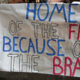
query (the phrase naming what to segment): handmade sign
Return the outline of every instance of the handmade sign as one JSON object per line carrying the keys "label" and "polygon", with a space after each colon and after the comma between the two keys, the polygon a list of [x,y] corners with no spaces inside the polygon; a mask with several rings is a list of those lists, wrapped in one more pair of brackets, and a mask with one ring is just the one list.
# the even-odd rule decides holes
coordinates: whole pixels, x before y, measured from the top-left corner
{"label": "handmade sign", "polygon": [[78,4],[49,4],[45,3],[37,4],[35,3],[31,4],[27,3],[29,4],[1,4],[0,7],[0,70],[3,71],[22,72],[31,72],[47,74],[58,75],[71,76],[76,77],[80,77],[80,35],[80,5]]}

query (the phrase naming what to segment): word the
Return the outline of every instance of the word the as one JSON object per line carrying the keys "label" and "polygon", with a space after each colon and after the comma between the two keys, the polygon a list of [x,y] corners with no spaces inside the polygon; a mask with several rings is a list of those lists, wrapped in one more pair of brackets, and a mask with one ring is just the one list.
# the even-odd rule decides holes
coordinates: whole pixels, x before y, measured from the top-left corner
{"label": "word the", "polygon": [[58,24],[50,23],[52,24],[46,23],[42,23],[36,22],[32,22],[32,23],[34,27],[34,34],[35,38],[40,38],[38,37],[40,33],[42,36],[42,38],[53,38],[58,39],[60,37],[56,34],[57,30],[56,28],[58,27]]}
{"label": "word the", "polygon": [[[22,54],[8,54],[8,57],[10,57],[11,64],[10,64],[10,71],[16,71],[17,70],[17,71],[19,71],[19,72],[38,72],[38,69],[36,68],[38,65],[39,56],[36,55],[25,55],[25,54],[22,55]],[[16,63],[18,68],[16,69]],[[17,61],[17,63],[16,62]],[[15,69],[16,69],[16,70]]]}

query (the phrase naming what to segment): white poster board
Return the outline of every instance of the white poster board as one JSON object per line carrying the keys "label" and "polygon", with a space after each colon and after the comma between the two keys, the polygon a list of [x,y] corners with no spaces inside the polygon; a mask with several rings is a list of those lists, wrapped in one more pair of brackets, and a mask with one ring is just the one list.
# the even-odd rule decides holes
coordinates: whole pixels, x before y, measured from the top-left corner
{"label": "white poster board", "polygon": [[32,3],[34,4],[1,4],[0,7],[0,69],[1,71],[24,72],[31,72],[47,74],[58,75],[72,76],[76,77],[80,77],[80,35],[80,5],[76,4],[50,4],[44,3],[38,4]]}

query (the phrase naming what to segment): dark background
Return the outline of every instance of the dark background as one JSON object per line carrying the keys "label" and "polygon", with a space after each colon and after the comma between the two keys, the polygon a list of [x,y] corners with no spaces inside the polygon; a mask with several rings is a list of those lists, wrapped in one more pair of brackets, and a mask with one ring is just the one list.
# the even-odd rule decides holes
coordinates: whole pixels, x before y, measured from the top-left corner
{"label": "dark background", "polygon": [[70,77],[60,76],[56,76],[52,75],[42,74],[31,73],[27,73],[13,72],[0,72],[0,80],[80,80],[80,78],[76,77]]}

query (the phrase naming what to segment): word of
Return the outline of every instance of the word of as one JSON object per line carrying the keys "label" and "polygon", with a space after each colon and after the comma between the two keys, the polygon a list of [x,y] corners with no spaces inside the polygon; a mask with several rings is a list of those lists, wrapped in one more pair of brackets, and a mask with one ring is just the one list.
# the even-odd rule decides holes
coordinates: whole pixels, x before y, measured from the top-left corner
{"label": "word of", "polygon": [[[56,56],[54,56],[53,59],[53,74],[55,75],[59,75],[64,74],[66,76],[67,75],[67,71],[71,71],[70,72],[70,74],[68,75],[73,76],[76,74],[77,70],[80,70],[80,59],[78,57],[77,59],[74,66],[74,69],[72,69],[73,64],[72,66],[72,64],[73,62],[71,58],[69,57],[65,57],[64,62],[64,66],[61,66],[62,62],[60,58]],[[56,68],[57,68],[61,71],[60,72],[56,72]],[[56,61],[57,59],[58,63]],[[69,70],[67,70],[67,69],[68,69]]]}
{"label": "word of", "polygon": [[[29,16],[32,12],[33,16],[33,20],[36,20],[37,17],[39,21],[44,21],[48,20],[50,23],[51,21],[55,11],[57,10],[57,12],[59,15],[62,11],[64,15],[64,18],[65,22],[77,23],[77,21],[76,20],[72,20],[71,17],[71,16],[76,14],[76,12],[71,11],[72,6],[79,5],[77,4],[69,4],[68,8],[69,6],[68,10],[69,8],[68,16],[68,20],[67,18],[67,14],[65,6],[65,4],[62,4],[60,8],[59,8],[58,4],[54,4],[53,7],[52,11],[50,11],[50,8],[48,4],[46,3],[41,3],[38,8],[36,3],[35,2],[33,8],[34,9],[30,8],[30,4],[28,2],[27,6],[26,17],[26,19],[29,19]],[[43,8],[45,5],[46,11],[46,12],[45,16],[41,17],[40,11],[42,6]],[[75,17],[76,17],[76,16],[75,15]],[[55,19],[54,18],[54,20],[55,20]]]}
{"label": "word of", "polygon": [[[27,39],[26,37],[13,37],[13,38],[10,38],[8,36],[3,36],[3,52],[10,52],[10,51],[16,52],[16,53],[21,52],[21,53],[29,53],[33,51],[34,54],[37,53],[37,54],[43,54],[46,51],[46,45],[51,50],[51,52],[46,52],[46,53],[48,56],[54,56],[55,55],[58,54],[58,56],[64,56],[64,54],[63,53],[60,53],[60,50],[63,48],[61,46],[60,44],[61,42],[65,42],[65,40],[62,39],[59,39],[57,40],[52,38],[52,39],[50,39],[46,41],[45,39],[42,39],[41,43],[44,45],[40,46],[41,47],[41,50],[39,50],[39,40],[38,39],[35,39],[35,42],[36,44],[34,44],[33,40],[30,38],[30,39]],[[55,51],[55,49],[51,46],[50,42],[57,42],[57,49],[58,51]],[[25,50],[23,49],[22,45],[24,40],[25,41],[25,43],[29,43],[26,46],[27,49]],[[28,48],[27,48],[28,45]],[[18,49],[18,48],[20,48]],[[51,53],[51,52],[53,52]],[[54,46],[55,47],[55,46]],[[57,53],[56,53],[57,52]]]}
{"label": "word of", "polygon": [[11,20],[9,23],[9,33],[13,36],[18,36],[19,35],[19,31],[21,31],[21,26],[23,25],[23,21],[15,21]]}

